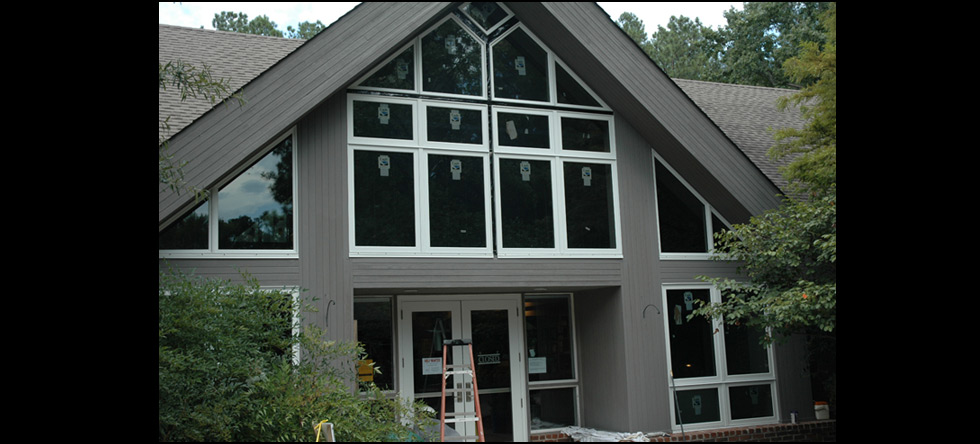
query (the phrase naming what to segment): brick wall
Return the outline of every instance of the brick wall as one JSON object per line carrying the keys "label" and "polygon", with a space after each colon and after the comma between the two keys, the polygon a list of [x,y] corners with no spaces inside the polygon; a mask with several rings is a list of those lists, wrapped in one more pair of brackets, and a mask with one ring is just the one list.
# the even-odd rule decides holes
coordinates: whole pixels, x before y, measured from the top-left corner
{"label": "brick wall", "polygon": [[[836,442],[836,420],[826,420],[798,423],[800,424],[779,424],[730,428],[710,430],[685,432],[683,437],[679,432],[669,436],[653,436],[649,438],[651,442],[725,442],[729,441],[784,442]],[[559,432],[531,435],[531,442],[570,442],[571,438]]]}

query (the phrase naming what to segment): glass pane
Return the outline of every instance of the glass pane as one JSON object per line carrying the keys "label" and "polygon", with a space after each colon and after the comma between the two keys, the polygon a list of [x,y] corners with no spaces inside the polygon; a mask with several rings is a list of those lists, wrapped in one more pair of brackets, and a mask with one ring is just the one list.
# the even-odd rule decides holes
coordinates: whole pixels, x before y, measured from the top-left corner
{"label": "glass pane", "polygon": [[412,140],[414,122],[411,105],[405,104],[353,100],[353,132],[355,137],[367,137]]}
{"label": "glass pane", "polygon": [[415,246],[414,158],[412,153],[368,151],[354,151],[355,240],[355,246]]}
{"label": "glass pane", "polygon": [[[689,424],[720,421],[720,408],[717,389],[711,388],[712,389],[690,390],[679,391],[676,393],[678,408],[680,412],[680,418],[684,424]],[[674,424],[680,424],[676,420]]]}
{"label": "glass pane", "polygon": [[[512,432],[510,363],[508,310],[472,310],[470,314],[473,345],[473,354],[476,361],[476,372],[485,434],[488,441],[508,441],[513,440]],[[465,350],[464,346],[459,350]]]}
{"label": "glass pane", "polygon": [[219,249],[293,249],[293,221],[292,140],[289,136],[262,159],[219,191],[217,200],[219,211]]}
{"label": "glass pane", "polygon": [[565,202],[568,243],[569,248],[616,248],[615,217],[614,207],[612,165],[607,164],[566,162],[563,166],[564,172]]}
{"label": "glass pane", "polygon": [[734,375],[756,373],[769,373],[769,358],[768,349],[760,344],[760,340],[764,335],[764,331],[756,328],[750,328],[744,325],[735,325],[725,324],[725,352],[728,375]]}
{"label": "glass pane", "polygon": [[159,250],[184,249],[209,249],[208,240],[209,205],[206,200],[192,212],[179,221],[175,222],[159,234]]}
{"label": "glass pane", "polygon": [[521,29],[517,29],[493,46],[494,95],[498,98],[505,98],[540,101],[549,101],[547,52],[543,49],[526,33]]}
{"label": "glass pane", "polygon": [[544,161],[517,159],[500,159],[500,178],[502,243],[504,248],[554,248],[554,225],[553,218],[550,162]]}
{"label": "glass pane", "polygon": [[661,252],[707,252],[705,219],[704,215],[705,207],[695,196],[658,161],[656,165],[656,182],[661,248]]}
{"label": "glass pane", "polygon": [[562,148],[565,150],[572,150],[609,153],[610,151],[609,121],[605,120],[582,119],[578,118],[561,117]]}
{"label": "glass pane", "polygon": [[453,20],[448,20],[420,40],[422,51],[423,91],[478,96],[483,96],[482,77],[482,45]]}
{"label": "glass pane", "polygon": [[480,399],[482,418],[484,422],[484,433],[486,442],[510,442],[514,441],[513,434],[513,419],[511,405],[511,396],[510,392],[502,393],[483,393],[483,384],[479,382],[479,387],[481,391],[479,395]]}
{"label": "glass pane", "polygon": [[557,102],[563,104],[601,107],[601,106],[586,89],[582,86],[560,65],[556,63],[555,66],[556,74],[557,96]]}
{"label": "glass pane", "polygon": [[375,373],[364,379],[373,382],[380,388],[389,390],[394,388],[393,380],[394,374],[394,351],[392,311],[391,301],[387,299],[361,301],[354,299],[354,316],[357,328],[357,340],[363,344],[368,358],[381,373]]}
{"label": "glass pane", "polygon": [[483,143],[483,130],[485,126],[483,118],[483,113],[479,110],[452,108],[447,108],[428,106],[426,110],[427,137],[428,141],[455,143],[475,144],[479,145]]}
{"label": "glass pane", "polygon": [[395,89],[414,90],[414,46],[411,46],[360,84],[363,86]]}
{"label": "glass pane", "polygon": [[497,114],[497,126],[498,130],[497,141],[501,146],[507,146],[537,148],[550,148],[549,132],[549,117],[544,115],[507,113],[501,112]]}
{"label": "glass pane", "polygon": [[716,376],[714,353],[712,324],[701,317],[697,317],[689,321],[687,317],[699,305],[694,301],[710,302],[710,291],[706,289],[694,289],[692,290],[667,290],[667,308],[670,312],[669,329],[672,370],[674,378],[684,378],[710,376]]}
{"label": "glass pane", "polygon": [[729,391],[732,419],[736,420],[740,419],[764,417],[769,417],[774,415],[773,411],[772,392],[771,385],[767,384],[750,386],[730,387]]}
{"label": "glass pane", "polygon": [[[435,393],[437,403],[434,407],[437,413],[440,408],[438,404],[438,396],[441,392],[443,385],[442,369],[443,339],[452,339],[452,311],[434,311],[432,312],[412,312],[413,355],[412,359],[414,372],[414,392],[416,396],[426,393]],[[453,363],[453,347],[448,347],[447,352],[447,363]],[[447,406],[453,403],[447,401]],[[447,400],[451,400],[451,397],[447,396]]]}
{"label": "glass pane", "polygon": [[486,227],[484,169],[484,159],[479,157],[454,156],[428,154],[430,245],[434,247],[486,247]]}
{"label": "glass pane", "polygon": [[527,340],[528,378],[530,382],[541,381],[575,379],[574,366],[572,356],[572,338],[570,314],[570,305],[568,296],[527,296],[525,300],[525,325]]}
{"label": "glass pane", "polygon": [[553,429],[577,425],[576,414],[575,388],[570,387],[556,389],[530,390],[531,425],[530,430]]}
{"label": "glass pane", "polygon": [[460,8],[465,13],[484,30],[489,30],[507,17],[508,13],[494,2],[473,2],[462,5]]}
{"label": "glass pane", "polygon": [[[712,214],[712,239],[716,239],[715,236],[729,229],[716,215]],[[717,240],[713,240],[714,243],[717,244]]]}

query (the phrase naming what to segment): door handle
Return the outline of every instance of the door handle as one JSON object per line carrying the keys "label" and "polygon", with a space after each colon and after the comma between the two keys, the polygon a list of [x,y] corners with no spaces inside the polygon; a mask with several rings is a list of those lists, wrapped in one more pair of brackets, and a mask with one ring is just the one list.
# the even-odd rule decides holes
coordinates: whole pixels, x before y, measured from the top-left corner
{"label": "door handle", "polygon": [[[459,403],[462,402],[461,395],[460,391],[456,391],[455,398],[455,402]],[[461,390],[462,388],[462,384],[460,383],[456,383],[456,388],[457,390]]]}
{"label": "door handle", "polygon": [[472,396],[471,383],[467,382],[466,385],[467,390],[466,395],[466,402],[472,402]]}

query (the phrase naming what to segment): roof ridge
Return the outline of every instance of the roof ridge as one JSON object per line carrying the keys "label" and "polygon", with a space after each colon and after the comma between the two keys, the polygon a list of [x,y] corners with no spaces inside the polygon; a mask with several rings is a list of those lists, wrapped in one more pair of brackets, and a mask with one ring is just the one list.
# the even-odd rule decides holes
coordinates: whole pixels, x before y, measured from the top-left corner
{"label": "roof ridge", "polygon": [[744,88],[769,90],[793,92],[799,91],[794,89],[774,87],[731,83],[721,82],[717,82],[698,80],[675,78],[670,78],[676,83],[677,81],[686,82],[707,84],[716,85],[723,85]]}
{"label": "roof ridge", "polygon": [[252,34],[234,31],[229,31],[213,29],[198,28],[186,26],[160,23],[159,27],[175,28],[179,30],[187,30],[207,32],[225,34],[241,36],[247,38],[260,38],[280,40],[285,40],[301,42],[304,42],[308,39],[270,36],[256,34]]}

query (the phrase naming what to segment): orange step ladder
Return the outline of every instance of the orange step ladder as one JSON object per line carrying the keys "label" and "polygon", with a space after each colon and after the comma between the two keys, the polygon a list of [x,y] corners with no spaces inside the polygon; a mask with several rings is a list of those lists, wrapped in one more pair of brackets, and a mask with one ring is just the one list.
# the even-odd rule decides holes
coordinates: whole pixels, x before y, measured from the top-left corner
{"label": "orange step ladder", "polygon": [[[443,341],[443,350],[442,367],[443,379],[440,418],[440,442],[446,442],[445,429],[445,423],[476,422],[477,435],[457,436],[450,437],[451,440],[459,440],[476,439],[480,442],[485,442],[482,418],[473,355],[472,340],[466,339],[449,339]],[[471,389],[475,405],[475,412],[446,412],[446,393],[468,393]],[[448,347],[456,347],[459,346],[467,346],[469,353],[469,365],[447,365],[447,353]],[[450,376],[454,376],[454,383],[456,375],[469,375],[472,380],[472,388],[463,388],[465,383],[459,383],[456,388],[446,388],[447,380]]]}

